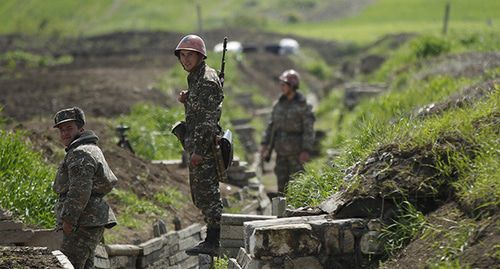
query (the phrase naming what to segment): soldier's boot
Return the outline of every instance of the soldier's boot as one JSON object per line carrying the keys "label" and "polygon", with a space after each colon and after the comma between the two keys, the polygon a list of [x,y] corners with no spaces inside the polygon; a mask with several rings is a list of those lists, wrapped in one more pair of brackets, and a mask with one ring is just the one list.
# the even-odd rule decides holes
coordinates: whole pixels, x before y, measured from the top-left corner
{"label": "soldier's boot", "polygon": [[204,241],[193,247],[188,249],[185,251],[187,255],[196,256],[194,255],[205,254],[212,256],[217,256],[219,255],[220,239],[220,227],[218,228],[208,228],[207,231],[207,235]]}

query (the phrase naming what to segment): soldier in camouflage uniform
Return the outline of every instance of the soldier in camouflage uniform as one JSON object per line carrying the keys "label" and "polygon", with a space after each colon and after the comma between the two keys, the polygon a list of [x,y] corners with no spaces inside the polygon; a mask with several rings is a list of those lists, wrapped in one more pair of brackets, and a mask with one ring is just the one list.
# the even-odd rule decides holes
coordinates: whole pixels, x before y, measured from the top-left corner
{"label": "soldier in camouflage uniform", "polygon": [[83,112],[78,106],[58,111],[54,118],[54,128],[58,128],[61,141],[66,148],[66,155],[58,170],[52,189],[60,196],[55,208],[58,228],[63,230],[63,239],[61,250],[69,259],[75,268],[94,268],[94,254],[97,244],[102,240],[104,229],[113,227],[116,223],[115,215],[110,207],[103,197],[113,189],[117,179],[109,167],[97,143],[98,137],[91,131],[84,131],[85,117]]}
{"label": "soldier in camouflage uniform", "polygon": [[292,174],[303,170],[303,166],[310,158],[309,153],[313,150],[314,136],[313,126],[315,119],[312,110],[312,106],[308,104],[304,96],[298,91],[300,79],[299,75],[296,71],[291,69],[283,72],[279,78],[282,95],[274,105],[270,119],[262,139],[260,152],[263,159],[270,156],[272,148],[276,150],[277,156],[276,160],[275,173],[277,177],[278,189],[279,194],[283,194]]}
{"label": "soldier in camouflage uniform", "polygon": [[207,227],[207,236],[203,242],[185,252],[189,255],[207,254],[212,255],[218,255],[220,231],[220,221],[223,206],[220,197],[219,180],[224,172],[220,167],[218,161],[221,157],[220,150],[215,149],[216,137],[222,134],[218,123],[221,111],[220,107],[224,97],[221,82],[216,71],[208,66],[205,62],[207,55],[204,41],[197,35],[187,35],[181,39],[174,52],[185,71],[189,73],[187,78],[188,88],[179,94],[178,101],[184,104],[185,110],[185,133],[181,140],[189,156],[189,176],[192,199],[195,205],[202,211]]}

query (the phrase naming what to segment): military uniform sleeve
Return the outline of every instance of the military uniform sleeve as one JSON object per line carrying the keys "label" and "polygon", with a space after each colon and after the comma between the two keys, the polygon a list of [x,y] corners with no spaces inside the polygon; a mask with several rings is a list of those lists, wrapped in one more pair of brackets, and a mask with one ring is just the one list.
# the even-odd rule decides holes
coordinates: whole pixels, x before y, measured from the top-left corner
{"label": "military uniform sleeve", "polygon": [[93,182],[96,166],[96,161],[86,152],[76,149],[71,154],[71,155],[68,159],[68,167],[69,189],[66,195],[66,198],[63,205],[63,209],[61,219],[72,224],[77,223],[91,196]]}
{"label": "military uniform sleeve", "polygon": [[313,150],[313,146],[315,137],[314,128],[314,123],[315,119],[314,115],[312,111],[312,106],[308,104],[305,106],[305,110],[303,114],[304,116],[302,123],[303,121],[303,137],[302,146],[303,150],[311,152]]}
{"label": "military uniform sleeve", "polygon": [[209,151],[210,147],[214,142],[214,130],[216,130],[220,112],[219,111],[219,106],[223,100],[223,94],[219,85],[213,81],[204,81],[201,86],[202,87],[202,91],[205,97],[202,103],[200,101],[198,115],[195,125],[193,138],[195,142],[194,153],[201,155],[205,154]]}

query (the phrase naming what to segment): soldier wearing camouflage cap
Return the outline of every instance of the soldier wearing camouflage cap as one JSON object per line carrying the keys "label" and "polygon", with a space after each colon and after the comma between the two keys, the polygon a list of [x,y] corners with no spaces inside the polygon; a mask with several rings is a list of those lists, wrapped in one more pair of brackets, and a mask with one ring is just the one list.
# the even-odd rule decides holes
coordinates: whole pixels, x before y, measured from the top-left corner
{"label": "soldier wearing camouflage cap", "polygon": [[218,164],[218,160],[222,157],[220,151],[215,146],[215,137],[222,134],[218,124],[220,116],[220,107],[224,97],[221,82],[216,71],[208,66],[205,62],[207,56],[205,44],[202,38],[196,35],[187,35],[181,39],[174,52],[185,71],[189,73],[187,79],[189,89],[180,92],[178,101],[185,105],[185,121],[181,141],[189,156],[189,177],[192,199],[195,205],[202,211],[207,227],[207,237],[198,245],[185,251],[189,255],[208,254],[213,256],[219,253],[220,222],[223,206],[220,197],[219,180],[224,172]]}
{"label": "soldier wearing camouflage cap", "polygon": [[54,128],[58,129],[61,142],[65,146],[66,154],[64,160],[60,165],[52,188],[59,196],[55,209],[58,228],[63,230],[63,241],[61,250],[69,259],[75,268],[94,268],[94,252],[97,245],[103,238],[104,229],[113,227],[116,223],[116,218],[108,203],[104,200],[104,196],[111,191],[118,180],[109,167],[101,150],[97,145],[98,137],[91,131],[83,130],[86,121],[84,113],[78,106],[61,110],[54,115]]}
{"label": "soldier wearing camouflage cap", "polygon": [[274,148],[277,154],[275,167],[274,171],[277,177],[278,193],[283,195],[292,175],[304,169],[304,163],[311,159],[309,154],[312,150],[315,137],[313,127],[315,119],[312,110],[312,106],[307,103],[306,99],[298,90],[300,83],[300,74],[296,71],[292,69],[283,72],[279,77],[279,83],[282,94],[273,107],[270,119],[265,130],[261,143],[261,147],[260,152],[263,159],[268,159],[272,152],[270,151]]}

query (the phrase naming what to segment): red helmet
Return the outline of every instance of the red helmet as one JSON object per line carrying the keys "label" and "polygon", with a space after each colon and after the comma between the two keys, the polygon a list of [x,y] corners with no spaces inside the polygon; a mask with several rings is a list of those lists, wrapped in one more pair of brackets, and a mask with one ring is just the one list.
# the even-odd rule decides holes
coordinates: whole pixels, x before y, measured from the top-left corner
{"label": "red helmet", "polygon": [[292,88],[297,89],[299,88],[300,78],[300,76],[298,72],[292,69],[290,69],[285,71],[280,75],[279,79],[284,82],[290,85]]}
{"label": "red helmet", "polygon": [[179,56],[179,51],[182,50],[186,50],[195,51],[201,54],[206,58],[207,57],[206,48],[205,44],[202,38],[196,35],[191,34],[183,37],[178,44],[174,52],[174,53],[178,58]]}

